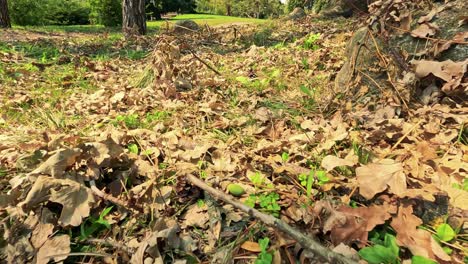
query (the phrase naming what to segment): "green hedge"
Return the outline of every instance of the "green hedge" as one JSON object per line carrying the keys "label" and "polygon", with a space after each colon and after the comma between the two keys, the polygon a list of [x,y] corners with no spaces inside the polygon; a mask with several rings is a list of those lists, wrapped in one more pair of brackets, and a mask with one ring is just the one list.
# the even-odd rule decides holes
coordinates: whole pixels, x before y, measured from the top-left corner
{"label": "green hedge", "polygon": [[30,25],[80,25],[92,23],[95,24],[101,24],[107,26],[117,26],[122,24],[122,11],[121,0],[8,0],[11,19],[14,24],[23,26]]}

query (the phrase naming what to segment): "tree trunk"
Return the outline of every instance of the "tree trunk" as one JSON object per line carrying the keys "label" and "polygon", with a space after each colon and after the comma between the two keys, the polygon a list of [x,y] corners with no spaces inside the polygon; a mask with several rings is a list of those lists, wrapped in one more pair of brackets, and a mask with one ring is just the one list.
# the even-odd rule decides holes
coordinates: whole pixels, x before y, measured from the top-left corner
{"label": "tree trunk", "polygon": [[9,16],[8,9],[7,0],[0,0],[0,28],[10,28],[11,26],[10,18]]}
{"label": "tree trunk", "polygon": [[146,23],[145,4],[145,0],[123,0],[122,9],[122,14],[123,18],[122,27],[124,33],[130,34],[137,33],[142,35],[146,34]]}
{"label": "tree trunk", "polygon": [[231,8],[231,4],[230,3],[226,3],[226,14],[227,16],[231,16],[232,14]]}

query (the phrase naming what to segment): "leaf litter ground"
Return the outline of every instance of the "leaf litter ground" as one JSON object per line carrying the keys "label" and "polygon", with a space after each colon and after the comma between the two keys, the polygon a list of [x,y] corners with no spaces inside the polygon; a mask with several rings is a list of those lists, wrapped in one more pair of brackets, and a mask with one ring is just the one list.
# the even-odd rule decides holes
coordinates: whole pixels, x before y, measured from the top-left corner
{"label": "leaf litter ground", "polygon": [[[238,25],[205,28],[198,34],[173,35],[169,31],[153,37],[122,39],[106,35],[98,37],[84,34],[70,40],[56,35],[26,39],[27,31],[10,31],[0,54],[2,95],[0,152],[2,191],[1,200],[3,258],[12,263],[60,261],[98,263],[224,262],[233,260],[241,262],[274,258],[276,263],[299,260],[321,263],[284,234],[213,198],[187,181],[186,175],[196,175],[215,188],[228,193],[228,186],[236,184],[236,199],[284,221],[340,253],[359,260],[356,250],[375,245],[375,235],[393,234],[403,251],[402,260],[413,255],[445,262],[460,262],[466,252],[465,222],[468,199],[466,188],[466,108],[441,105],[411,107],[403,114],[391,103],[392,91],[382,95],[365,87],[340,93],[334,91],[332,81],[344,61],[344,50],[355,23],[346,20],[324,21],[308,18],[299,22],[284,21],[262,26]],[[459,236],[437,242],[433,234],[442,223],[449,223]],[[33,47],[16,49],[29,41]]]}

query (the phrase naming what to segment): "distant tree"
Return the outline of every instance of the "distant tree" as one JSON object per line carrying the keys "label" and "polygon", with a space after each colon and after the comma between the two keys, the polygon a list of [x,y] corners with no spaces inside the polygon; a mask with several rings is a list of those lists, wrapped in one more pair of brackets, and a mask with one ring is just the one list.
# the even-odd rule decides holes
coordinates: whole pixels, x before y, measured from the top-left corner
{"label": "distant tree", "polygon": [[123,0],[122,9],[122,15],[123,19],[122,24],[122,28],[124,32],[130,32],[134,29],[137,29],[138,33],[142,35],[146,34],[146,25],[145,0]]}
{"label": "distant tree", "polygon": [[7,28],[11,27],[10,17],[9,17],[7,0],[0,0],[0,27]]}

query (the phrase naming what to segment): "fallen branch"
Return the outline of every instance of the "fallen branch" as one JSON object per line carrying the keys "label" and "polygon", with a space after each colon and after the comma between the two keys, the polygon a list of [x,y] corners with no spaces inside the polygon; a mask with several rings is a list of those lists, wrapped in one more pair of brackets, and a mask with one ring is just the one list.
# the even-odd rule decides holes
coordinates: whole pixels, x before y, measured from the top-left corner
{"label": "fallen branch", "polygon": [[213,188],[209,186],[204,182],[192,174],[188,174],[187,178],[189,182],[207,192],[215,198],[224,202],[232,205],[236,208],[261,221],[269,226],[277,229],[285,233],[298,242],[303,248],[307,249],[323,258],[331,263],[356,264],[359,263],[348,258],[325,247],[318,242],[300,232],[281,220],[269,215],[259,212],[259,211],[244,204],[236,201],[229,195]]}

